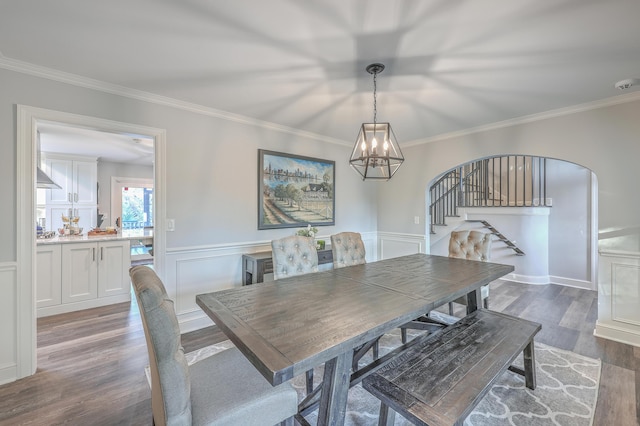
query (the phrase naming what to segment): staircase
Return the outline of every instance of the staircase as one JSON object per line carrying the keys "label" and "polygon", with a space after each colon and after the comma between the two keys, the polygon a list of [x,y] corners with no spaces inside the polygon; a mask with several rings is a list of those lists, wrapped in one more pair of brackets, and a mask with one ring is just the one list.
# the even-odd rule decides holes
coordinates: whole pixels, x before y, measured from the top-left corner
{"label": "staircase", "polygon": [[488,229],[493,236],[497,237],[497,239],[506,245],[510,248],[515,251],[516,255],[520,256],[524,256],[526,254],[522,250],[515,245],[512,241],[507,238],[488,222],[484,220],[466,220],[469,222],[478,222],[482,223],[484,227]]}
{"label": "staircase", "polygon": [[[431,219],[430,228],[431,234],[435,235],[437,227],[450,226],[452,221],[460,223],[464,221],[459,214],[459,208],[466,207],[547,207],[546,186],[546,159],[542,157],[526,156],[498,156],[467,163],[443,175],[430,187],[430,198],[432,202],[429,208]],[[484,227],[520,256],[526,254],[488,222],[480,220]]]}

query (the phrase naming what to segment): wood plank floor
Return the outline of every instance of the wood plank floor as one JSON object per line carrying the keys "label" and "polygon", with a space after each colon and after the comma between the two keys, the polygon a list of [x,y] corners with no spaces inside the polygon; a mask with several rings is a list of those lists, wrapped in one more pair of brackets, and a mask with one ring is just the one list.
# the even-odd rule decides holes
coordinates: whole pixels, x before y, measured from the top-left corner
{"label": "wood plank floor", "polygon": [[[152,425],[150,393],[143,370],[148,363],[144,336],[139,315],[134,302],[115,305],[38,319],[38,369],[35,375],[0,387],[0,425]],[[594,337],[592,333],[597,315],[597,298],[595,292],[554,285],[534,286],[508,282],[491,283],[491,308],[542,323],[543,329],[536,337],[537,341],[603,360],[603,368],[594,425],[638,426],[640,384],[640,349],[630,346]],[[183,335],[183,344],[187,352],[225,339],[224,335],[214,326]]]}

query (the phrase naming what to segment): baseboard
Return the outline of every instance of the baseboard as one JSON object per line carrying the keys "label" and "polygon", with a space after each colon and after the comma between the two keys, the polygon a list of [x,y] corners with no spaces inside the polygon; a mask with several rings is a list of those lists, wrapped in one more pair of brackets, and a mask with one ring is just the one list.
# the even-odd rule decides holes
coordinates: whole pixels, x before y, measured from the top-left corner
{"label": "baseboard", "polygon": [[0,367],[0,385],[3,385],[7,383],[13,382],[17,380],[17,366],[14,362],[13,364],[8,364]]}
{"label": "baseboard", "polygon": [[640,347],[640,334],[630,330],[609,323],[605,323],[598,320],[596,322],[596,326],[593,333],[594,336],[603,338],[626,344],[633,346]]}
{"label": "baseboard", "polygon": [[588,290],[596,290],[593,283],[589,281],[572,279],[568,278],[553,276],[549,276],[550,283],[571,287],[583,289]]}
{"label": "baseboard", "polygon": [[544,285],[550,283],[550,278],[548,275],[542,276],[529,276],[512,273],[506,275],[501,278],[503,280],[516,282],[525,284],[538,285]]}
{"label": "baseboard", "polygon": [[115,304],[117,303],[130,302],[131,298],[131,293],[125,293],[127,294],[116,295],[100,298],[93,299],[89,300],[43,307],[37,309],[37,316],[38,318],[70,312]]}
{"label": "baseboard", "polygon": [[190,332],[215,325],[212,319],[207,316],[203,311],[196,311],[190,313],[178,315],[178,321],[181,335],[182,334]]}

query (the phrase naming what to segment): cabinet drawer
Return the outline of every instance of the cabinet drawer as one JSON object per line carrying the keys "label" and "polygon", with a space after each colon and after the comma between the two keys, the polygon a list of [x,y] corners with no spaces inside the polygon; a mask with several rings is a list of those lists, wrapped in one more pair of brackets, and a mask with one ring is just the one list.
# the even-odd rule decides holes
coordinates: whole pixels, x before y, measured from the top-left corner
{"label": "cabinet drawer", "polygon": [[266,274],[273,273],[273,263],[272,259],[268,259],[263,262],[263,274]]}
{"label": "cabinet drawer", "polygon": [[332,255],[332,251],[330,250],[321,250],[319,251],[318,252],[318,263],[320,264],[331,263],[333,260]]}

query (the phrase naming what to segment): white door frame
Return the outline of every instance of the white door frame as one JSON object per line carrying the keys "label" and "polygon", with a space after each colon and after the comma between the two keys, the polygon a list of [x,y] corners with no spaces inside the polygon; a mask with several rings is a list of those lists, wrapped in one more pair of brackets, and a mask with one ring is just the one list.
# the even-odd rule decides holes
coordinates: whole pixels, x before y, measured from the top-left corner
{"label": "white door frame", "polygon": [[[154,188],[154,183],[153,179],[141,178],[121,177],[111,176],[110,195],[110,213],[111,223],[115,225],[116,218],[122,214],[122,188],[127,187],[135,187]],[[154,212],[154,229],[155,227],[155,210]]]}
{"label": "white door frame", "polygon": [[17,162],[16,238],[17,256],[16,260],[18,289],[16,297],[17,317],[16,343],[17,379],[34,374],[37,366],[37,339],[35,299],[35,268],[36,238],[35,227],[37,132],[38,122],[54,122],[112,133],[140,135],[154,137],[154,211],[156,215],[154,230],[154,268],[160,277],[164,280],[166,244],[165,238],[166,198],[165,172],[166,168],[166,130],[144,126],[22,105],[17,105]]}

